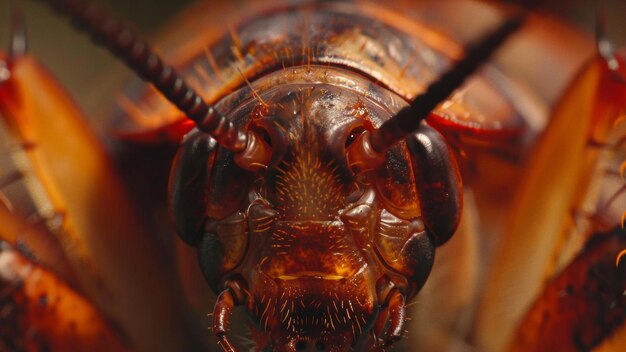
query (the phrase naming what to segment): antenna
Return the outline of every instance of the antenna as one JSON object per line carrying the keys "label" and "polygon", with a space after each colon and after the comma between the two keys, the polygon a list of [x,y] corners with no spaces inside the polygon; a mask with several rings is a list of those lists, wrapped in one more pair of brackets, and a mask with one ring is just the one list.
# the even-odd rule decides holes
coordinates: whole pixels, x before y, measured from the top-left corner
{"label": "antenna", "polygon": [[89,34],[95,43],[106,48],[125,62],[129,68],[141,76],[144,80],[153,84],[167,99],[178,107],[185,115],[196,123],[198,129],[208,134],[216,140],[221,146],[237,153],[244,153],[248,144],[248,135],[236,127],[233,122],[217,112],[214,107],[206,103],[184,80],[171,66],[166,65],[158,55],[150,48],[148,44],[129,28],[97,6],[81,0],[42,0],[49,4],[59,13],[70,17],[77,28]]}
{"label": "antenna", "polygon": [[381,125],[379,129],[373,131],[370,137],[371,148],[378,153],[383,153],[388,149],[412,132],[416,131],[421,123],[435,107],[445,100],[453,91],[462,85],[466,78],[470,76],[502,45],[504,41],[522,25],[525,18],[525,14],[519,14],[510,18],[503,23],[494,31],[467,48],[465,57],[445,73],[436,81],[429,86],[425,92],[418,96],[406,107],[401,110],[394,116]]}

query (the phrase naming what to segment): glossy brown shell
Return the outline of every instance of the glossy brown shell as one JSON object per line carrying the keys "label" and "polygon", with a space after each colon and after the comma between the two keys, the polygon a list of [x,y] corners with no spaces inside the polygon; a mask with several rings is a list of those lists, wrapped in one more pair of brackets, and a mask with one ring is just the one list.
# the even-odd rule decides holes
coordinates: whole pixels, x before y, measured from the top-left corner
{"label": "glossy brown shell", "polygon": [[[216,103],[221,112],[238,116],[240,126],[247,126],[251,108],[242,115],[234,114],[241,106],[259,99],[258,94],[280,83],[291,83],[304,75],[295,71],[304,68],[322,73],[325,66],[334,78],[341,80],[341,72],[346,72],[346,77],[357,76],[369,83],[352,84],[347,78],[341,84],[360,91],[363,95],[392,111],[419,93],[462,53],[458,45],[415,21],[375,3],[320,3],[300,2],[280,5],[259,10],[253,6],[255,14],[229,25],[229,32],[215,40],[215,32],[200,30],[200,35],[177,51],[176,60],[191,82],[209,102]],[[528,128],[537,128],[535,111],[517,100],[520,88],[513,85],[495,67],[489,67],[473,79],[452,98],[438,108],[440,130],[452,140],[457,133],[476,137],[478,131],[496,131],[493,135],[510,137],[509,131],[523,132]],[[224,226],[233,219],[235,228],[243,226],[245,215],[233,213],[247,204],[245,190],[229,170],[224,172],[216,171],[212,182],[208,214]],[[402,182],[397,182],[397,175],[382,175],[387,181],[378,184],[378,195],[392,200],[392,215],[408,220],[421,213],[415,196],[408,196],[409,202],[403,205],[396,200],[415,193],[411,176]],[[269,300],[294,289],[275,288],[272,282],[254,281],[263,275],[253,275],[248,283],[254,287],[255,300],[249,301],[248,310],[254,313],[258,330],[267,331],[270,312],[277,313],[276,301]],[[212,262],[220,271],[217,280],[224,274],[250,269],[256,261],[242,254],[256,241],[237,240],[225,246],[221,262]],[[158,115],[166,125],[181,118],[174,109],[148,93],[142,102],[144,115]],[[388,262],[395,262],[394,252],[400,248],[396,244],[379,241],[375,244]],[[366,321],[376,314],[372,296],[366,296],[369,303],[359,309],[367,313]],[[233,163],[227,154],[218,153],[218,166]],[[294,342],[283,336],[275,336],[275,342],[288,344]],[[401,150],[397,160],[406,164],[406,150]],[[321,76],[306,82],[326,83],[327,77]],[[362,279],[355,286],[371,283],[371,279]],[[281,78],[263,82],[268,75]],[[319,232],[306,224],[306,231]],[[382,100],[380,91],[390,91]],[[401,271],[406,268],[399,264],[394,269]],[[355,292],[373,291],[360,287]],[[229,194],[231,189],[236,189],[238,194]],[[222,234],[230,234],[229,230],[222,230]],[[265,288],[269,292],[259,291],[259,287]],[[275,328],[277,323],[271,322],[269,326]],[[343,341],[335,346],[347,346]],[[418,6],[406,12],[417,11]],[[288,331],[292,325],[282,327]]]}
{"label": "glossy brown shell", "polygon": [[[245,3],[238,2],[235,4],[222,5],[227,8],[224,12],[217,8],[219,15],[212,15],[208,21],[206,16],[202,17],[202,21],[211,22],[214,29],[207,30],[185,31],[185,26],[181,26],[181,30],[185,33],[185,40],[177,41],[184,44],[187,39],[193,39],[186,48],[190,48],[190,51],[181,49],[176,51],[180,56],[179,65],[184,66],[194,61],[191,57],[197,56],[199,52],[203,51],[202,48],[207,47],[214,48],[212,47],[224,46],[238,42],[234,38],[229,41],[227,38],[219,42],[214,38],[220,38],[224,34],[228,35],[228,31],[223,28],[227,28],[222,21],[216,21],[217,17],[227,17],[234,18],[228,14],[234,12],[246,19],[234,22],[231,26],[232,30],[231,32],[237,34],[239,26],[244,26],[251,18],[265,16],[264,9],[258,9],[261,7],[265,8],[265,5]],[[408,38],[425,36],[429,37],[433,30],[417,24],[415,15],[419,8],[423,10],[423,6],[419,4],[414,4],[406,5],[405,2],[390,4],[375,4],[371,5],[365,4],[344,4],[340,5],[352,10],[366,18],[371,18],[379,20],[396,31],[402,33],[402,35]],[[210,101],[216,102],[227,95],[235,87],[240,87],[244,85],[243,79],[239,73],[231,69],[231,74],[230,78],[225,78],[230,82],[236,82],[231,85],[226,85],[224,89],[218,89],[213,93],[206,93]],[[445,38],[446,36],[435,34],[435,37],[441,38],[446,45],[437,45],[432,41],[426,41],[443,53],[445,57],[455,58],[458,54],[458,46]],[[516,96],[511,96],[505,83],[503,88],[500,83],[494,85],[499,87],[498,92],[494,92],[498,97],[502,94],[506,96],[510,99],[497,99],[509,108],[508,104],[511,103],[519,107],[519,101]],[[155,111],[164,113],[166,121],[168,118],[175,119],[179,117],[176,113],[168,115],[168,111],[172,112],[167,105],[161,106],[160,103],[151,108],[141,109],[145,112]],[[387,78],[387,82],[381,82],[380,85],[390,87],[399,94],[403,94],[404,99],[416,93],[408,93],[404,92],[402,87],[391,87],[393,79]],[[248,79],[254,79],[254,77],[260,73],[254,70],[249,71],[247,69],[242,72],[244,77],[249,75]],[[421,82],[421,78],[412,74],[408,86],[416,82]],[[448,110],[455,113],[467,111],[463,106],[457,108]],[[194,76],[198,77],[203,76],[190,69],[190,77]],[[283,10],[284,2],[277,6],[279,12]],[[444,47],[450,44],[452,48],[457,48],[454,50],[446,50]],[[235,257],[229,257],[235,262],[239,259]],[[142,125],[138,129],[151,128]],[[215,78],[216,74],[211,72],[209,74]],[[479,103],[478,111],[483,112]],[[365,76],[371,76],[377,72],[370,73]],[[424,34],[420,31],[425,29],[424,33],[428,32],[429,34]],[[194,20],[189,20],[186,22],[197,22]],[[480,114],[474,114],[470,116],[480,116]],[[331,7],[335,5],[323,5],[329,7]],[[524,114],[521,114],[524,118],[528,117]],[[203,25],[194,27],[196,28],[203,27]],[[201,85],[205,82],[196,82]],[[226,47],[223,52],[228,52]],[[218,83],[213,87],[219,87]],[[220,67],[225,68],[222,65],[220,62]],[[164,48],[163,51],[170,51]],[[228,263],[231,266],[236,264]],[[193,14],[193,10],[188,13]],[[495,77],[500,77],[496,73]],[[187,19],[194,17],[188,16]],[[459,9],[458,12],[464,12]],[[189,33],[195,33],[191,36]],[[411,60],[405,60],[406,63]],[[397,73],[397,64],[395,69]],[[512,124],[514,127],[518,124]],[[235,222],[239,219],[233,219]],[[198,36],[194,36],[197,32]]]}
{"label": "glossy brown shell", "polygon": [[[231,26],[228,34],[205,44],[195,42],[179,51],[180,65],[193,86],[242,128],[264,130],[274,154],[262,171],[247,175],[238,168],[231,153],[212,146],[206,151],[208,174],[178,172],[178,166],[187,164],[185,156],[203,136],[190,135],[182,147],[171,182],[174,198],[172,210],[178,219],[184,218],[200,234],[199,253],[205,275],[217,295],[232,281],[246,287],[247,298],[238,301],[246,306],[255,330],[275,347],[292,345],[305,340],[321,342],[333,351],[364,343],[366,330],[387,320],[378,310],[386,308],[392,292],[400,292],[403,300],[412,298],[422,286],[431,269],[434,245],[444,243],[458,223],[460,208],[460,184],[455,166],[443,168],[438,180],[424,180],[420,175],[433,171],[402,143],[390,150],[383,166],[363,177],[364,194],[347,203],[354,181],[344,156],[343,142],[359,119],[367,121],[367,129],[376,128],[444,71],[461,53],[458,46],[418,23],[402,29],[395,25],[400,18],[375,4],[342,2],[303,2],[270,8]],[[506,79],[492,67],[475,77],[450,100],[438,108],[438,125],[449,126],[452,132],[524,130],[528,120],[507,97],[499,93]],[[437,145],[443,159],[452,158],[438,133],[423,144],[424,151]],[[357,297],[354,310],[344,315],[338,307],[351,297]],[[447,182],[455,185],[442,196],[424,189],[444,189]],[[352,221],[365,235],[361,242],[353,237]],[[215,313],[219,320],[229,320],[224,314],[219,298]],[[354,209],[364,206],[371,219],[359,217]],[[440,227],[447,228],[440,241],[432,230]],[[194,244],[197,234],[179,233],[184,238]],[[169,111],[157,104],[156,111]],[[347,320],[349,313],[360,318]],[[315,175],[304,176],[310,168]]]}
{"label": "glossy brown shell", "polygon": [[[431,3],[390,5],[374,2],[351,2],[277,1],[239,7],[226,5],[217,9],[207,5],[195,6],[189,13],[204,13],[205,7],[225,13],[217,18],[187,15],[183,23],[164,31],[167,35],[160,46],[164,52],[173,53],[172,60],[176,66],[181,67],[188,80],[208,102],[214,103],[256,78],[281,68],[302,65],[328,65],[357,72],[378,86],[385,87],[408,100],[420,93],[454,61],[462,55],[462,46],[445,35],[420,23],[443,10]],[[530,94],[527,90],[512,83],[494,66],[490,66],[469,81],[447,102],[438,109],[444,123],[451,131],[481,129],[500,131],[504,129],[524,130],[529,122],[537,119],[534,98],[526,99],[521,104],[516,100],[519,93]],[[160,128],[183,118],[174,107],[150,91],[132,95],[135,103],[124,101],[123,107],[133,115],[142,115],[140,119],[121,119],[116,129],[132,134]],[[500,15],[483,9],[481,16],[494,23]],[[459,9],[475,10],[471,4],[461,3]]]}
{"label": "glossy brown shell", "polygon": [[[219,81],[228,89],[230,76],[247,84],[219,100],[215,107],[238,125],[265,140],[263,148],[272,150],[271,158],[251,172],[242,172],[231,152],[205,141],[210,137],[194,131],[186,137],[175,162],[171,180],[171,207],[182,239],[198,245],[201,264],[211,286],[220,296],[214,312],[220,321],[230,320],[223,293],[246,297],[236,299],[237,304],[245,304],[255,330],[271,339],[269,346],[286,346],[310,340],[337,352],[360,343],[373,347],[379,342],[369,340],[368,332],[377,321],[386,322],[386,315],[378,313],[394,296],[395,305],[402,305],[419,291],[432,267],[434,247],[448,240],[458,224],[461,206],[461,188],[456,163],[441,135],[426,126],[408,137],[408,146],[401,142],[386,153],[386,161],[377,169],[355,175],[346,154],[354,130],[372,131],[406,105],[396,81],[408,72],[433,79],[448,60],[435,52],[414,67],[402,52],[424,52],[424,42],[407,38],[383,23],[374,22],[363,14],[354,14],[342,2],[328,7],[317,3],[284,8],[258,17],[233,28],[230,35],[187,63],[186,70],[196,74],[195,84],[205,92],[210,91],[210,82]],[[402,325],[404,309],[394,305],[393,319]],[[232,282],[247,289],[241,291],[229,289]],[[387,80],[393,70],[400,72],[394,80]],[[399,59],[407,67],[401,70]],[[358,214],[362,206],[366,215]]]}

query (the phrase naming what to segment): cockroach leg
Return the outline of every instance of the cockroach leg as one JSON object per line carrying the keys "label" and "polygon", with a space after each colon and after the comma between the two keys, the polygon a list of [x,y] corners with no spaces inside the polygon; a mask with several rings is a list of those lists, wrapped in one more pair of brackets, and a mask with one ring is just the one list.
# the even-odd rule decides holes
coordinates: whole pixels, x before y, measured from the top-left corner
{"label": "cockroach leg", "polygon": [[384,345],[387,347],[401,339],[406,319],[406,315],[405,298],[400,291],[396,290],[391,295],[388,308],[389,320],[390,324],[386,334]]}
{"label": "cockroach leg", "polygon": [[217,336],[219,344],[225,352],[235,352],[235,349],[227,337],[227,333],[233,308],[235,304],[233,296],[229,289],[225,289],[218,297],[213,312],[213,333]]}
{"label": "cockroach leg", "polygon": [[225,352],[237,352],[227,336],[227,334],[233,309],[237,305],[243,304],[248,300],[249,294],[244,283],[240,278],[238,279],[227,280],[224,284],[225,289],[220,293],[216,301],[213,312],[213,319],[212,330],[218,339],[218,343]]}

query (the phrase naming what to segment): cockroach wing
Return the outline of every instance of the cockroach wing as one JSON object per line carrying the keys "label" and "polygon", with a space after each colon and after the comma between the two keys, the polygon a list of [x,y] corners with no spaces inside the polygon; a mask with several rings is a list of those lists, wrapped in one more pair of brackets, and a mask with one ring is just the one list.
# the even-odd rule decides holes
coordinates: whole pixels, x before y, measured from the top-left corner
{"label": "cockroach wing", "polygon": [[[512,209],[504,224],[504,232],[489,271],[486,288],[479,311],[477,330],[481,346],[487,351],[500,350],[507,342],[534,297],[539,294],[543,281],[536,278],[549,278],[574,256],[574,250],[564,254],[560,244],[574,231],[589,236],[590,229],[578,226],[573,216],[588,203],[596,204],[598,187],[594,186],[600,180],[603,173],[598,171],[598,162],[603,150],[596,145],[606,145],[614,125],[626,107],[626,86],[623,81],[625,56],[615,56],[615,64],[601,57],[596,57],[588,63],[571,84],[555,108],[546,131],[541,136],[524,167],[521,182],[517,187]],[[494,338],[492,331],[497,328],[500,333],[498,338]],[[582,248],[574,245],[575,252]],[[512,285],[510,278],[515,278]]]}
{"label": "cockroach wing", "polygon": [[598,350],[596,348],[602,346],[601,350],[619,350],[620,342],[623,349],[624,337],[624,321],[626,317],[626,296],[622,295],[626,287],[626,272],[624,262],[616,267],[615,260],[616,256],[626,245],[626,232],[618,226],[606,233],[594,233],[582,251],[557,275],[550,279],[521,321],[515,337],[511,342],[509,351],[537,351],[553,349],[561,351]]}
{"label": "cockroach wing", "polygon": [[16,250],[4,248],[0,255],[0,287],[3,293],[0,302],[3,308],[2,324],[0,326],[0,337],[3,347],[13,350],[36,351],[65,351],[69,350],[82,351],[129,351],[128,343],[91,303],[91,302],[56,276],[54,272],[32,262]]}
{"label": "cockroach wing", "polygon": [[[174,303],[163,304],[169,300],[178,301],[177,293],[164,288],[163,283],[174,279],[166,275],[166,265],[159,260],[162,256],[153,239],[144,228],[115,168],[104,148],[87,124],[84,116],[65,91],[47,71],[30,55],[9,58],[0,53],[0,60],[6,61],[11,76],[0,84],[0,116],[17,148],[12,153],[37,207],[38,215],[56,227],[55,234],[82,290],[100,310],[120,324],[128,334],[132,344],[148,350],[168,345],[172,350],[184,343],[181,333],[174,333],[157,342],[153,338],[153,330],[174,331],[162,320],[153,317],[165,316],[175,320],[181,318]],[[175,283],[171,282],[164,287],[175,287]],[[143,292],[152,292],[147,298]]]}

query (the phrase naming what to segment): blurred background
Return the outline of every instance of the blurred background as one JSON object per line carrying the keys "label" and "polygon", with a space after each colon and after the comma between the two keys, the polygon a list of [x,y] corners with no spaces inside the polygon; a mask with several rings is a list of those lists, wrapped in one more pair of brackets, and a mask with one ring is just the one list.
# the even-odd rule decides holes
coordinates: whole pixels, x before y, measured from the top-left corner
{"label": "blurred background", "polygon": [[[40,59],[72,94],[84,111],[97,113],[87,113],[94,120],[100,121],[110,103],[103,102],[107,94],[124,81],[122,72],[128,74],[124,66],[111,58],[113,57],[103,50],[95,47],[86,36],[75,31],[64,18],[59,17],[45,5],[33,0],[0,0],[0,47],[6,48],[10,37],[10,27],[11,15],[14,9],[19,9],[25,18],[28,34],[28,50]],[[149,36],[171,17],[191,2],[187,0],[167,1],[139,0],[130,1],[114,0],[107,1],[99,0],[97,2],[107,7],[121,18],[132,24],[141,32]]]}

